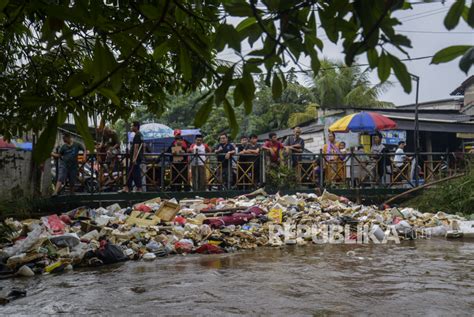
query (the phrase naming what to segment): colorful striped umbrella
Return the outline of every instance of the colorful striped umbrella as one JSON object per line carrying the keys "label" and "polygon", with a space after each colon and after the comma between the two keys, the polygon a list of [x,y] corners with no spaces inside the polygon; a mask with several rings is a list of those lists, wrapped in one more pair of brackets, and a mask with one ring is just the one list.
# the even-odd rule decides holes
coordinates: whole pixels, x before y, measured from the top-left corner
{"label": "colorful striped umbrella", "polygon": [[373,112],[366,112],[362,112],[348,115],[338,120],[329,127],[329,131],[334,132],[365,132],[372,133],[376,131],[383,130],[393,129],[397,126],[395,122],[388,118],[383,115]]}

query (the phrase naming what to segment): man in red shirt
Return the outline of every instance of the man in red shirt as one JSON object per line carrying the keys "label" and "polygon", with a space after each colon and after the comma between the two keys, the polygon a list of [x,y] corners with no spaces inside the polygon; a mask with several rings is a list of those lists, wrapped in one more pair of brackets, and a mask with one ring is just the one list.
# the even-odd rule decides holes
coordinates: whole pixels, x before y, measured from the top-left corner
{"label": "man in red shirt", "polygon": [[262,149],[269,152],[270,156],[270,163],[275,165],[279,165],[280,163],[280,153],[284,148],[283,144],[279,141],[278,141],[276,133],[273,132],[269,134],[269,140],[266,141],[262,147]]}
{"label": "man in red shirt", "polygon": [[180,146],[186,151],[188,151],[190,144],[183,138],[181,133],[182,133],[180,129],[176,129],[175,128],[174,133],[175,141],[174,139],[172,143],[171,146],[172,147],[176,146],[177,140],[180,139],[181,141],[180,140],[181,145]]}

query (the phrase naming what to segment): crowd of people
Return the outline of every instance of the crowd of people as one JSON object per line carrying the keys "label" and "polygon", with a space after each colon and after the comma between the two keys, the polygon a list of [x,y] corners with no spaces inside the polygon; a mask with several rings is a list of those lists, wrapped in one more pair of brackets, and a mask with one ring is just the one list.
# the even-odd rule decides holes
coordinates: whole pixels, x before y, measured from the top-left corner
{"label": "crowd of people", "polygon": [[[266,164],[265,170],[274,169],[286,164],[296,170],[302,164],[305,142],[301,136],[301,127],[295,127],[292,135],[287,137],[283,143],[273,131],[263,144],[258,143],[258,135],[242,136],[238,145],[231,143],[226,132],[219,135],[218,144],[212,147],[205,143],[202,135],[196,135],[192,143],[185,140],[179,130],[175,130],[174,139],[166,152],[167,162],[170,167],[170,189],[175,191],[184,190],[205,191],[211,184],[226,188],[236,187],[241,190],[262,184],[262,165],[264,159]],[[323,163],[313,154],[311,161],[305,160],[304,164],[311,164],[312,171],[304,175],[316,184],[321,181],[321,173],[324,173],[324,181],[342,182],[348,178],[362,180],[367,173],[368,168],[361,165],[371,166],[378,178],[385,174],[387,163],[379,158],[388,151],[382,143],[382,135],[376,133],[369,155],[364,151],[364,147],[360,145],[352,149],[347,149],[344,141],[337,142],[335,133],[330,132],[327,137],[327,143],[322,147]],[[141,132],[139,122],[133,122],[131,127],[134,137],[130,145],[128,169],[124,179],[123,192],[142,191],[143,170],[142,166],[145,160],[146,146]],[[67,181],[75,185],[78,172],[77,154],[81,151],[85,152],[84,146],[72,140],[70,134],[65,134],[63,138],[64,144],[52,156],[59,159],[58,176],[54,194],[56,195]],[[97,131],[98,141],[96,145],[97,159],[111,170],[119,168],[120,141],[116,132],[102,125]],[[393,158],[395,168],[400,168],[410,159],[404,153],[405,142],[401,142]],[[347,166],[350,164],[358,166],[352,175],[348,175]],[[208,167],[211,157],[215,158],[217,167],[213,170]],[[356,164],[349,162],[355,158]],[[70,186],[72,192],[75,186]]]}

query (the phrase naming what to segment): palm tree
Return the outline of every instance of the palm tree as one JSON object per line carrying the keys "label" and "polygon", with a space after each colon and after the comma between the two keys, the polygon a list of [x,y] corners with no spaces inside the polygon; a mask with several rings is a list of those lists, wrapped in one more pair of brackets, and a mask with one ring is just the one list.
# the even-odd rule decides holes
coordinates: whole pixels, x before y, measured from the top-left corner
{"label": "palm tree", "polygon": [[318,105],[314,103],[312,103],[307,105],[305,111],[303,112],[296,112],[291,114],[288,120],[288,126],[290,127],[294,127],[300,125],[305,122],[316,119],[317,117],[317,111]]}
{"label": "palm tree", "polygon": [[342,107],[365,108],[386,108],[395,106],[391,103],[378,100],[379,96],[391,86],[390,81],[372,86],[369,77],[368,69],[363,70],[359,67],[348,67],[340,62],[333,62],[326,59],[321,62],[321,70],[312,80],[312,91],[317,104],[322,108],[338,108]]}

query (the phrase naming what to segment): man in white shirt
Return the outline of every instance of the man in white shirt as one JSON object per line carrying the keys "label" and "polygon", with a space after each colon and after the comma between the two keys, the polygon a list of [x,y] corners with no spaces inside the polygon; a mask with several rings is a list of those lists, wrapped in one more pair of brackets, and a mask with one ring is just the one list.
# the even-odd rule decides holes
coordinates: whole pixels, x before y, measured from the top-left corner
{"label": "man in white shirt", "polygon": [[205,191],[206,187],[207,180],[205,167],[205,163],[207,159],[205,154],[210,152],[210,149],[207,144],[203,143],[203,139],[202,135],[197,135],[195,138],[195,142],[189,147],[189,152],[193,154],[191,162],[192,177],[193,191]]}
{"label": "man in white shirt", "polygon": [[398,148],[395,153],[394,159],[394,163],[396,167],[401,168],[406,160],[407,158],[407,157],[404,152],[404,147],[405,149],[406,144],[404,141],[400,141],[398,144]]}

